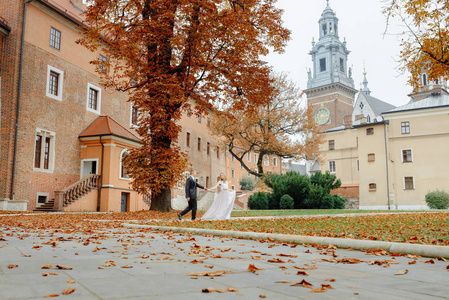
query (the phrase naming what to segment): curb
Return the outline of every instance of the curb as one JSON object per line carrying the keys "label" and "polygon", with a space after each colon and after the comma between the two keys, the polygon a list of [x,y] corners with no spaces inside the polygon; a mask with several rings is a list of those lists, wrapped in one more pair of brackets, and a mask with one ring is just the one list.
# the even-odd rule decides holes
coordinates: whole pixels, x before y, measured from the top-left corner
{"label": "curb", "polygon": [[209,235],[230,237],[240,239],[271,239],[282,242],[297,244],[314,244],[322,246],[335,245],[339,248],[351,248],[357,250],[375,250],[379,249],[387,251],[390,253],[413,254],[424,257],[437,258],[449,258],[449,246],[438,246],[417,244],[377,241],[322,237],[279,234],[235,231],[223,230],[218,230],[191,228],[161,226],[143,225],[124,223],[120,226],[127,228],[133,228],[150,229],[164,231],[170,231],[182,233],[188,233],[200,235]]}

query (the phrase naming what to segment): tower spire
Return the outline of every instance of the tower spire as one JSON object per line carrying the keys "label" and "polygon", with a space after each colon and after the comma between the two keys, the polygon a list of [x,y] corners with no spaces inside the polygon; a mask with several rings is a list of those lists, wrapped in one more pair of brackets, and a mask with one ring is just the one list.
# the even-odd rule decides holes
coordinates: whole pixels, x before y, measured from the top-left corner
{"label": "tower spire", "polygon": [[367,74],[365,66],[364,67],[364,71],[363,75],[364,75],[363,87],[364,85],[363,89],[363,93],[367,95],[370,95],[371,92],[369,88],[368,87],[368,81],[366,76]]}

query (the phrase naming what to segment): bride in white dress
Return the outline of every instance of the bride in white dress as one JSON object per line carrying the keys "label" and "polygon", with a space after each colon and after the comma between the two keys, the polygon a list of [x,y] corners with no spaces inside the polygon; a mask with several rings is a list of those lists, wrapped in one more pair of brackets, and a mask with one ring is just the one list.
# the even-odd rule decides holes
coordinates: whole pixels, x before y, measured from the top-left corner
{"label": "bride in white dress", "polygon": [[228,183],[224,174],[222,172],[220,175],[220,179],[216,186],[207,190],[212,190],[217,189],[219,193],[214,201],[210,207],[206,212],[201,218],[203,220],[221,220],[230,219],[230,217],[234,204],[236,193],[235,191],[228,188]]}

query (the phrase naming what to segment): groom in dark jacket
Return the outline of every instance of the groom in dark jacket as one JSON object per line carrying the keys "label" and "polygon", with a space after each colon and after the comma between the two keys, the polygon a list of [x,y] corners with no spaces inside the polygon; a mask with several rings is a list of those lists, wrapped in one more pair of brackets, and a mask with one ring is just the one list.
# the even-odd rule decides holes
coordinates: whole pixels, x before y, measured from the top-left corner
{"label": "groom in dark jacket", "polygon": [[179,220],[181,220],[183,216],[189,212],[191,209],[192,211],[192,220],[196,220],[197,202],[197,187],[201,188],[202,189],[208,190],[206,187],[206,189],[195,181],[194,177],[196,174],[195,170],[192,169],[189,176],[188,177],[185,188],[186,198],[188,202],[188,207],[187,207],[180,213],[178,215]]}

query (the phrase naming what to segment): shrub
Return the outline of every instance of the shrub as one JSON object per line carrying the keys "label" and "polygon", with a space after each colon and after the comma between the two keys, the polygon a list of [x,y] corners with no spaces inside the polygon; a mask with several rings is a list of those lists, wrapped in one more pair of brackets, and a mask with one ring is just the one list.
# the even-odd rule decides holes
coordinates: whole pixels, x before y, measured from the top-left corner
{"label": "shrub", "polygon": [[334,195],[334,209],[345,209],[347,200],[346,198],[343,198],[337,195]]}
{"label": "shrub", "polygon": [[248,191],[253,191],[255,186],[255,185],[254,181],[252,177],[244,177],[239,180],[240,188],[243,192],[243,190]]}
{"label": "shrub", "polygon": [[316,184],[312,184],[310,188],[310,193],[309,197],[305,202],[305,208],[310,209],[317,209],[321,208],[321,204],[322,200],[327,193],[326,194],[326,189],[321,186]]}
{"label": "shrub", "polygon": [[266,193],[260,192],[259,192],[250,196],[248,200],[248,207],[252,210],[264,210],[268,209],[268,202]]}
{"label": "shrub", "polygon": [[327,194],[329,195],[324,196],[321,202],[320,207],[322,209],[330,209],[334,208],[334,200],[333,195]]}
{"label": "shrub", "polygon": [[319,185],[322,187],[326,190],[326,194],[329,194],[331,190],[338,188],[342,185],[340,179],[337,179],[336,175],[330,174],[327,170],[324,174],[319,171],[318,171],[310,177],[310,181],[312,184]]}
{"label": "shrub", "polygon": [[325,209],[344,209],[347,200],[337,195],[333,195],[327,194],[329,195],[324,196],[321,202],[320,208]]}
{"label": "shrub", "polygon": [[265,183],[273,190],[272,194],[272,198],[270,202],[270,209],[278,209],[281,207],[279,205],[281,197],[286,194],[290,195],[294,201],[294,208],[299,209],[304,208],[304,201],[309,197],[310,185],[310,181],[307,176],[301,175],[295,172],[289,172],[280,175],[278,174],[274,174],[265,179]]}
{"label": "shrub", "polygon": [[286,194],[287,195],[283,195],[280,200],[280,204],[279,205],[281,209],[293,209],[294,207],[294,201],[292,197],[290,195]]}
{"label": "shrub", "polygon": [[276,199],[276,198],[273,193],[269,193],[268,195],[267,193],[268,209],[273,210],[279,209],[280,207],[279,199]]}
{"label": "shrub", "polygon": [[442,190],[436,190],[431,192],[430,192],[425,196],[425,200],[428,206],[432,209],[445,209],[449,208],[449,194],[446,192]]}

